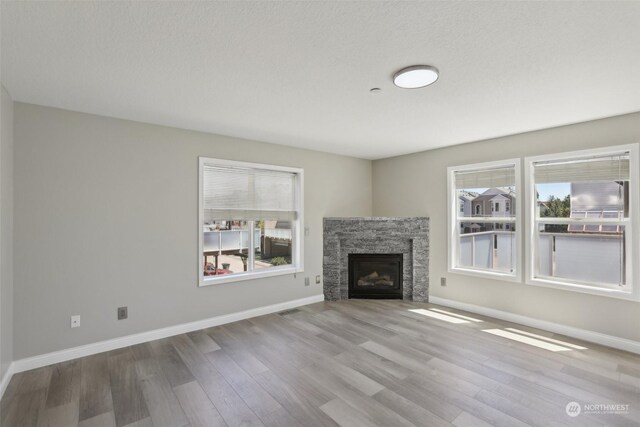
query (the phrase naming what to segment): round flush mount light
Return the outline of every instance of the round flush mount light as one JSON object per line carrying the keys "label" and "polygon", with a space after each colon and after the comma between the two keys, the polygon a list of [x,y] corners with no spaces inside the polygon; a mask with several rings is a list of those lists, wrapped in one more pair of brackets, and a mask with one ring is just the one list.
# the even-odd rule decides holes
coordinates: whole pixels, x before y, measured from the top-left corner
{"label": "round flush mount light", "polygon": [[438,79],[439,75],[437,68],[427,65],[415,65],[400,70],[394,74],[393,79],[394,84],[398,87],[406,89],[412,89],[421,88],[433,84]]}

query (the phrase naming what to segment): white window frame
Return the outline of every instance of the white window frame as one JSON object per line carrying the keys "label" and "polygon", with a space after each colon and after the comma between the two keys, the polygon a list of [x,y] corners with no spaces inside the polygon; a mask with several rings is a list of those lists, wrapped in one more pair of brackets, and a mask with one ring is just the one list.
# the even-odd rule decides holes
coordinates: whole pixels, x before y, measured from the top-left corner
{"label": "white window frame", "polygon": [[[638,144],[606,147],[530,157],[525,157],[525,187],[527,232],[526,237],[526,246],[529,250],[526,265],[526,284],[623,299],[640,301],[640,288],[638,279],[640,268],[633,268],[634,264],[638,265],[638,250],[640,242],[638,223],[640,215],[640,200],[639,194],[640,178],[639,165],[640,167]],[[626,271],[627,283],[624,290],[600,287],[565,279],[553,280],[545,278],[536,277],[537,260],[538,258],[537,231],[536,227],[539,222],[536,217],[536,196],[533,163],[544,161],[569,160],[582,157],[615,155],[624,152],[629,152],[630,170],[629,195],[629,218],[623,221],[625,228],[625,239]],[[589,220],[578,218],[564,218],[560,220],[548,220],[555,224],[586,224]]]}
{"label": "white window frame", "polygon": [[[518,283],[522,283],[522,237],[522,213],[521,158],[511,159],[448,167],[447,171],[448,207],[448,272],[457,274],[501,280]],[[455,186],[455,172],[503,168],[514,167],[516,194],[514,202],[516,208],[515,223],[516,228],[515,233],[516,256],[514,261],[516,270],[512,273],[474,268],[457,266],[460,230],[457,224],[461,222],[512,223],[505,217],[493,217],[481,219],[477,217],[461,218],[457,216],[457,192]]]}
{"label": "white window frame", "polygon": [[[304,170],[300,168],[237,161],[205,157],[199,157],[198,176],[198,265],[198,286],[200,287],[284,275],[295,274],[304,272]],[[205,165],[230,166],[288,172],[295,174],[296,208],[297,215],[292,224],[292,265],[276,266],[264,270],[241,272],[227,275],[211,276],[205,276],[203,269],[203,232],[204,226],[203,179],[204,175],[203,171]],[[250,248],[254,247],[254,235],[252,227],[250,234]],[[249,251],[251,258],[253,251]]]}

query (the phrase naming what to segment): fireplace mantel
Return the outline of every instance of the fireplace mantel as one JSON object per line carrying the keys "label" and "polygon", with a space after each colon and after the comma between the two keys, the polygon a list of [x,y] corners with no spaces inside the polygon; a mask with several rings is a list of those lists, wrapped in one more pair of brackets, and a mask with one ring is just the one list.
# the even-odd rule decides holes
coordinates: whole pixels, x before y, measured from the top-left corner
{"label": "fireplace mantel", "polygon": [[425,217],[331,217],[323,219],[323,243],[324,255],[323,260],[324,292],[325,300],[335,300],[348,299],[348,254],[359,254],[403,253],[403,267],[403,300],[428,302],[429,275],[428,271],[429,249],[429,219]]}

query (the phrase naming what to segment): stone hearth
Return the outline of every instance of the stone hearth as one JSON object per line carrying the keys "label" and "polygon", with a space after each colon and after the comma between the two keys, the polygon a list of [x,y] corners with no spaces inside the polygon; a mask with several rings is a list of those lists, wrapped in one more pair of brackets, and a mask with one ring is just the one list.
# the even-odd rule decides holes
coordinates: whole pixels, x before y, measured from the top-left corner
{"label": "stone hearth", "polygon": [[335,217],[333,218],[324,218],[323,225],[324,248],[323,267],[325,300],[335,300],[348,299],[348,254],[368,254],[403,253],[403,300],[428,302],[429,276],[428,272],[429,244],[428,236],[429,228],[429,219],[425,217],[365,217],[345,218]]}

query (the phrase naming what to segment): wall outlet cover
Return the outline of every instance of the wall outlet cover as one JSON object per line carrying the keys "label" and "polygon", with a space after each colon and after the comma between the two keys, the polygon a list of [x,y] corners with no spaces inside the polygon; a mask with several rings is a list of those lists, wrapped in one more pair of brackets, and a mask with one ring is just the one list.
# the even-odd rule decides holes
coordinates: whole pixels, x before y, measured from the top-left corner
{"label": "wall outlet cover", "polygon": [[446,277],[441,277],[441,285],[442,287],[446,287],[447,286],[446,279],[447,281]]}
{"label": "wall outlet cover", "polygon": [[305,277],[304,282],[305,286],[309,286],[310,284],[310,279],[309,277]]}
{"label": "wall outlet cover", "polygon": [[71,318],[71,323],[70,327],[73,328],[79,327],[80,325],[80,315],[72,315]]}
{"label": "wall outlet cover", "polygon": [[320,275],[316,275],[316,284],[320,284],[321,282],[321,277]]}
{"label": "wall outlet cover", "polygon": [[118,307],[117,312],[117,316],[118,320],[128,319],[128,309],[125,305],[125,307]]}

